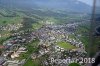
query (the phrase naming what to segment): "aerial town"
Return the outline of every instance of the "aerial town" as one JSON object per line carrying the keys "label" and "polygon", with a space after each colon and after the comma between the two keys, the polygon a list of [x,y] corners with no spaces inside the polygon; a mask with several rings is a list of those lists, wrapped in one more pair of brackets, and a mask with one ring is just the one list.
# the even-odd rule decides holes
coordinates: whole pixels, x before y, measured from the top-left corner
{"label": "aerial town", "polygon": [[[30,59],[34,60],[33,61],[38,58],[42,58],[42,59],[41,64],[41,65],[45,66],[54,65],[58,66],[58,65],[62,66],[67,65],[70,63],[53,62],[51,62],[52,57],[53,58],[58,59],[65,59],[70,58],[70,60],[74,59],[75,58],[79,59],[81,57],[85,57],[87,52],[85,51],[85,47],[83,43],[76,37],[70,36],[75,34],[74,33],[74,32],[79,24],[80,23],[74,23],[72,24],[73,23],[69,24],[60,25],[46,24],[41,27],[41,28],[34,31],[30,30],[26,31],[22,31],[12,34],[10,38],[8,40],[4,41],[2,46],[0,46],[1,49],[2,47],[2,51],[0,57],[0,65],[3,66],[21,66],[25,64]],[[18,26],[7,27],[9,26],[3,27],[1,27],[1,30],[17,30],[19,28],[24,26],[21,24],[16,25]],[[47,57],[45,58],[42,57]],[[79,62],[81,61],[76,61]],[[82,64],[81,62],[80,64]]]}
{"label": "aerial town", "polygon": [[[83,0],[0,0],[0,66],[87,66],[88,62],[89,64],[96,62],[94,61],[95,59],[93,58],[98,48],[94,48],[97,47],[100,43],[100,42],[96,42],[97,44],[92,45],[94,46],[90,46],[90,35],[91,23],[92,7],[87,2],[83,2]],[[100,38],[95,41],[100,40]],[[91,58],[89,58],[90,56],[91,54]],[[94,50],[89,50],[92,49]]]}

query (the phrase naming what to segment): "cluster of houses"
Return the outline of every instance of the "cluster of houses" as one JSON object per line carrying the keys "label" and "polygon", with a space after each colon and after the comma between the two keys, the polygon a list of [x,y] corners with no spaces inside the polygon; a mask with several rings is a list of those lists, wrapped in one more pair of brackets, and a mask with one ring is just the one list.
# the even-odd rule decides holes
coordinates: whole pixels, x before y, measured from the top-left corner
{"label": "cluster of houses", "polygon": [[39,44],[38,49],[39,49],[38,53],[33,53],[31,56],[31,57],[34,61],[36,58],[39,58],[44,55],[48,53],[49,53],[50,49],[48,44]]}
{"label": "cluster of houses", "polygon": [[[20,44],[13,44],[9,42],[9,43],[8,42],[6,44],[4,44],[4,51],[2,53],[1,57],[3,57],[3,60],[2,61],[3,63],[1,64],[1,66],[20,66],[21,64],[24,63],[25,61],[22,61],[26,59],[18,60],[17,58],[19,58],[22,53],[26,53],[27,51],[26,47],[22,46]],[[0,59],[1,59],[1,58]],[[4,61],[4,62],[3,61]]]}
{"label": "cluster of houses", "polygon": [[[4,25],[0,25],[0,29],[1,33],[3,31],[15,31],[24,26],[20,23],[16,24],[10,24]],[[0,38],[3,37],[10,36],[12,34],[8,33],[3,34],[5,33],[1,34],[0,33]]]}
{"label": "cluster of houses", "polygon": [[[46,25],[41,28],[36,32],[38,37],[40,40],[40,47],[42,47],[39,51],[39,53],[37,54],[33,53],[32,58],[32,59],[36,59],[37,57],[35,56],[37,56],[41,57],[42,55],[49,54],[49,55],[48,59],[52,58],[50,57],[56,58],[60,58],[61,59],[71,57],[71,59],[75,58],[82,57],[86,56],[86,53],[84,45],[81,41],[80,42],[78,38],[77,40],[69,37],[70,34],[75,34],[72,32],[67,31],[71,29],[70,28],[66,28],[66,27],[70,27],[75,28],[79,25],[77,24],[69,24],[67,25]],[[56,42],[60,42],[58,41],[63,41],[67,42],[76,47],[76,49],[70,49],[72,50],[65,49],[61,47],[60,48],[57,44],[56,46]],[[55,63],[51,63],[47,61],[49,60],[45,60],[43,62],[44,65],[51,65]],[[46,46],[44,45],[49,45],[48,48],[49,49],[47,49],[42,46]],[[56,65],[56,66],[60,64],[58,63],[57,62]],[[43,44],[46,43],[48,44]]]}
{"label": "cluster of houses", "polygon": [[[74,39],[67,38],[65,41],[68,42],[72,45],[76,47],[84,50],[85,53],[85,48],[84,44],[80,41],[78,41]],[[82,50],[81,52],[83,52]]]}
{"label": "cluster of houses", "polygon": [[[61,25],[59,29],[59,26],[46,26],[40,29],[39,29],[37,33],[38,33],[38,36],[42,41],[47,42],[45,41],[51,42],[55,41],[54,42],[64,41],[68,42],[72,45],[85,50],[84,44],[77,38],[77,40],[73,38],[71,38],[69,37],[70,33],[69,35],[68,31],[65,30],[69,28],[64,28],[64,24],[62,28]],[[72,34],[72,33],[71,32],[71,34]],[[74,34],[74,33],[73,32],[73,34]]]}
{"label": "cluster of houses", "polygon": [[0,59],[0,66],[22,66],[23,63],[24,65],[25,59],[21,60],[22,61],[16,60],[9,60],[4,57],[1,56]]}
{"label": "cluster of houses", "polygon": [[34,35],[34,32],[28,32],[26,33],[14,33],[10,39],[6,40],[3,44],[1,48],[3,49],[1,55],[2,59],[1,57],[0,60],[1,58],[0,63],[1,61],[0,66],[21,66],[25,63],[26,59],[27,58],[23,59],[19,59],[21,55],[22,54],[28,52],[27,48],[27,44],[36,38]]}
{"label": "cluster of houses", "polygon": [[[15,58],[19,58],[20,56],[20,54],[28,52],[27,48],[26,47],[28,43],[32,42],[32,40],[33,40],[37,37],[40,41],[38,47],[39,51],[38,49],[38,52],[34,52],[31,54],[31,58],[34,60],[41,57],[42,56],[48,54],[48,59],[43,60],[43,64],[46,65],[51,65],[56,63],[50,63],[50,60],[48,60],[52,58],[51,57],[59,59],[59,58],[61,59],[70,57],[73,58],[86,56],[84,54],[86,53],[84,45],[81,41],[76,41],[78,40],[69,37],[69,35],[74,34],[73,31],[78,25],[79,24],[75,23],[73,24],[57,25],[45,25],[39,29],[38,29],[34,32],[28,32],[30,33],[25,32],[19,33],[20,32],[16,33],[15,33],[11,35],[13,37],[3,43],[4,52],[2,52],[0,60],[0,65],[3,66],[20,66],[22,63],[23,65],[26,59],[19,60]],[[70,49],[72,50],[65,49],[61,47],[59,47],[56,43],[60,41],[64,41],[67,42],[76,47],[78,48],[76,49]],[[9,30],[9,31],[18,29],[23,26],[21,25],[23,24],[20,24],[16,25],[9,25],[5,27],[1,27],[3,31],[4,30]],[[59,62],[58,64],[57,62],[55,66],[59,66]]]}
{"label": "cluster of houses", "polygon": [[8,31],[17,30],[22,27],[24,26],[20,23],[17,24],[9,24],[0,26],[0,30],[3,31]]}

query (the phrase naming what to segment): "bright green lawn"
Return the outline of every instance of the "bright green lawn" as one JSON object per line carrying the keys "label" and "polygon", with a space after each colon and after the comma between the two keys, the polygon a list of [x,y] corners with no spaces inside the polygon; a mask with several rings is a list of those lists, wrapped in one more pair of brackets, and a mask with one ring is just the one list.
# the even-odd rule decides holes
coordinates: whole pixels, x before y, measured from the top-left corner
{"label": "bright green lawn", "polygon": [[81,66],[77,63],[72,63],[67,66]]}
{"label": "bright green lawn", "polygon": [[57,43],[59,47],[66,49],[75,49],[76,47],[67,42],[62,41]]}

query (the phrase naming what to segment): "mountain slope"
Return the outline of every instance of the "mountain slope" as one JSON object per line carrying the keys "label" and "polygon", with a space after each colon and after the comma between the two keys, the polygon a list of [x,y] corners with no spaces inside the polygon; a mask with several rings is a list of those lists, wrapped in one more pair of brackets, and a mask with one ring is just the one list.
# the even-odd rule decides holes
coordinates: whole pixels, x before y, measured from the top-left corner
{"label": "mountain slope", "polygon": [[27,9],[35,8],[39,9],[37,8],[45,8],[52,9],[63,10],[67,11],[71,12],[69,11],[76,12],[90,12],[91,11],[91,7],[88,5],[84,3],[77,0],[1,0],[1,3],[0,4],[1,4],[6,7],[13,8],[17,8],[15,7]]}
{"label": "mountain slope", "polygon": [[84,3],[77,0],[40,0],[40,2],[37,2],[38,6],[43,7],[54,9],[58,9],[63,10],[75,12],[90,12],[91,10],[91,6],[88,5]]}

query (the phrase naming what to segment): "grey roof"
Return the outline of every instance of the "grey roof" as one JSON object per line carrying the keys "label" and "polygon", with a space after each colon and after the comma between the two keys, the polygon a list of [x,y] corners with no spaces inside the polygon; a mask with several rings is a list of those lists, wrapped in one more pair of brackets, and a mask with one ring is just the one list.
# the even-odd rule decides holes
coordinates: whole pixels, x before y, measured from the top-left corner
{"label": "grey roof", "polygon": [[0,57],[0,65],[2,65],[5,61],[3,57]]}

